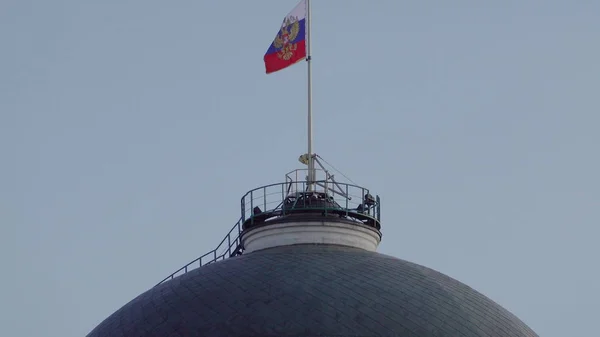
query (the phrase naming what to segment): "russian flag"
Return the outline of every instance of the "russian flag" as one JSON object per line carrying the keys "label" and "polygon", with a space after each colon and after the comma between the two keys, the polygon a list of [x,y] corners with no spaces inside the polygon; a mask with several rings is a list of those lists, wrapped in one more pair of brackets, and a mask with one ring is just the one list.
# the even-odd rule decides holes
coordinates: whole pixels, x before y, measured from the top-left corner
{"label": "russian flag", "polygon": [[287,15],[283,21],[281,29],[268,49],[264,57],[265,66],[267,74],[281,70],[290,66],[306,58],[306,0],[301,0],[299,4]]}

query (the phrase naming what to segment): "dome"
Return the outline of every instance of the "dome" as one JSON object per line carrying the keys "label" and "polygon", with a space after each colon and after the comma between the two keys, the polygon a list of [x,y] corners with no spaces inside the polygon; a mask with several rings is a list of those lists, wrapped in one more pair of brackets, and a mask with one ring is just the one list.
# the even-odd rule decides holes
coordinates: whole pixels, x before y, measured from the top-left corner
{"label": "dome", "polygon": [[485,296],[456,280],[426,267],[371,251],[349,246],[322,244],[296,244],[261,249],[206,265],[157,286],[140,295],[114,313],[93,330],[88,337],[119,336],[221,336],[226,337],[245,336],[276,337],[295,336],[477,336],[495,337],[538,336],[515,316]]}
{"label": "dome", "polygon": [[285,183],[267,185],[250,191],[241,198],[241,217],[217,247],[186,265],[115,312],[92,331],[88,337],[118,336],[287,337],[335,336],[340,337],[376,336],[533,337],[538,336],[515,316],[477,291],[443,274],[419,265],[375,252],[381,240],[381,204],[379,196],[362,187],[338,182],[326,171],[324,179],[307,183],[294,177],[304,175],[297,170],[287,174]]}

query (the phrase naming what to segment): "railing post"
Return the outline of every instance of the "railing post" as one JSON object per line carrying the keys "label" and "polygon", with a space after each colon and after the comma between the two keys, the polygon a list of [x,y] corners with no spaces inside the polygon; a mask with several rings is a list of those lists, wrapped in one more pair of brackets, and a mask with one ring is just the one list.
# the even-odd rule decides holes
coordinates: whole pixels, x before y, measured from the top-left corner
{"label": "railing post", "polygon": [[[368,210],[368,214],[369,216],[373,216],[373,217],[375,216],[374,212],[375,214],[376,209],[375,211],[375,205],[371,206],[370,206]],[[368,196],[370,193],[370,192],[368,189],[367,192]],[[372,212],[373,214],[371,214]]]}
{"label": "railing post", "polygon": [[231,234],[228,234],[227,239],[228,237],[228,255],[231,256]]}
{"label": "railing post", "polygon": [[368,213],[368,208],[364,201],[365,201],[365,189],[363,188],[361,188],[361,192],[362,194],[361,199],[362,211],[364,212],[366,207],[367,215]]}
{"label": "railing post", "polygon": [[253,208],[254,210],[253,201],[253,191],[250,191],[250,215],[251,223],[253,226],[254,220],[254,213]]}
{"label": "railing post", "polygon": [[245,220],[245,197],[246,196],[242,197],[241,202],[241,214],[242,222],[246,221]]}
{"label": "railing post", "polygon": [[348,216],[349,206],[349,189],[348,184],[345,184],[346,188],[346,195],[345,200],[346,200],[345,204],[346,202],[346,208],[345,206],[346,212],[346,216]]}
{"label": "railing post", "polygon": [[[306,182],[304,182],[302,183],[303,199],[303,208],[306,208],[307,194],[308,196],[306,189]],[[310,178],[310,174],[309,172],[309,176]]]}
{"label": "railing post", "polygon": [[377,199],[377,219],[380,223],[381,220],[380,209],[380,198],[377,194],[376,201]]}
{"label": "railing post", "polygon": [[[367,215],[371,216],[371,210],[372,206],[368,206],[370,207],[367,207]],[[363,196],[370,194],[369,193],[369,191],[363,188]],[[363,197],[363,201],[365,201],[365,198]],[[365,192],[366,190],[366,194]]]}
{"label": "railing post", "polygon": [[286,183],[282,184],[282,196],[281,200],[282,204],[281,210],[282,208],[282,215],[285,215],[285,205],[286,207],[284,200],[285,202],[285,187],[287,184],[287,180]]}
{"label": "railing post", "polygon": [[266,212],[267,211],[266,204],[266,187],[263,187],[263,212]]}

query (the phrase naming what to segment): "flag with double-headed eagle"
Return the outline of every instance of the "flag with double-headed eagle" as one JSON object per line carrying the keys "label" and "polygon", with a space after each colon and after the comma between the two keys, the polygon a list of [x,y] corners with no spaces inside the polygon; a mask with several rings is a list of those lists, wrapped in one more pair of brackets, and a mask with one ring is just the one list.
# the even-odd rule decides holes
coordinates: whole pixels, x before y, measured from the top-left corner
{"label": "flag with double-headed eagle", "polygon": [[306,58],[306,0],[301,0],[299,4],[284,18],[281,28],[277,35],[264,56],[265,67],[267,74],[281,70],[290,66]]}

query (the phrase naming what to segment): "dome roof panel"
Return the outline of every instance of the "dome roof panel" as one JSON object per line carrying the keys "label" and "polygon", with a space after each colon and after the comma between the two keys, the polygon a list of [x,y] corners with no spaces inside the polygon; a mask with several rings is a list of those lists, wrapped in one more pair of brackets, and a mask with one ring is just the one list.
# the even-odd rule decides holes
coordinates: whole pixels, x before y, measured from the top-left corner
{"label": "dome roof panel", "polygon": [[396,258],[355,248],[325,245],[293,245],[267,249],[236,257],[202,267],[149,290],[121,308],[92,331],[89,336],[304,336],[442,336],[533,337],[537,335],[515,316],[477,291],[451,278],[431,269]]}

